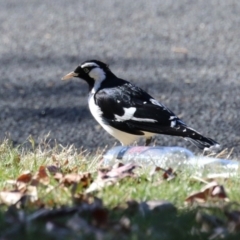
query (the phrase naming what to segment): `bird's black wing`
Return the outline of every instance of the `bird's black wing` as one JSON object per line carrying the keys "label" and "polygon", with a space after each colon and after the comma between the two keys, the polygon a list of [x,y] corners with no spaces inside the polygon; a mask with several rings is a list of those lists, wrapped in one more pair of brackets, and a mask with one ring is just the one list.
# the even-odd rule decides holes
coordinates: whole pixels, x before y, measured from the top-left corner
{"label": "bird's black wing", "polygon": [[143,135],[143,132],[147,132],[167,134],[172,135],[178,135],[177,132],[185,125],[175,114],[144,91],[140,88],[133,85],[127,82],[123,82],[116,87],[105,87],[98,91],[95,95],[95,103],[101,108],[102,116],[106,123],[120,130],[130,133],[139,135]]}
{"label": "bird's black wing", "polygon": [[143,90],[123,80],[119,79],[119,82],[117,86],[105,86],[94,95],[95,102],[99,107],[102,113],[102,117],[106,124],[108,124],[117,129],[126,132],[137,135],[144,135],[144,132],[149,132],[159,134],[163,134],[183,137],[191,142],[201,149],[209,148],[213,146],[220,146],[217,142],[210,138],[205,137],[198,132],[188,126],[176,116],[173,112],[157,101]]}

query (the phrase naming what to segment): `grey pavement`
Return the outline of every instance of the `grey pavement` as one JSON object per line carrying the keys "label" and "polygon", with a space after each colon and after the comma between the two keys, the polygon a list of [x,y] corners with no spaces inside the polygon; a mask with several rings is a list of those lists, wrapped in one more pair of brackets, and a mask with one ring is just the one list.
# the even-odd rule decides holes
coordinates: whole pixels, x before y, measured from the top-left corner
{"label": "grey pavement", "polygon": [[[219,141],[223,148],[234,149],[234,156],[240,157],[240,0],[207,0],[152,1],[104,0],[100,1],[60,0],[0,0],[0,137],[1,141],[7,136],[16,144],[22,144],[31,134],[38,143],[50,131],[50,137],[65,146],[70,144],[94,151],[107,145],[111,147],[116,141],[101,129],[90,114],[87,104],[88,87],[80,80],[65,82],[60,80],[62,76],[71,71],[82,61],[94,58],[107,62],[116,75],[139,85],[167,106],[190,126],[207,136]],[[157,136],[157,145],[175,145],[187,147],[197,153],[197,149],[182,139],[173,137]]]}

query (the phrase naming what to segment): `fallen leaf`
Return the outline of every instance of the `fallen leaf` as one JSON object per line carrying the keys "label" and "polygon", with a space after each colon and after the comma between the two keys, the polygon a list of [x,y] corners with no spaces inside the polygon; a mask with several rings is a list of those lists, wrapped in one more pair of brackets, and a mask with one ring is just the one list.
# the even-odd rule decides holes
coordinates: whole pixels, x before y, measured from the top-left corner
{"label": "fallen leaf", "polygon": [[173,170],[172,168],[168,168],[167,170],[164,170],[163,178],[167,180],[168,181],[169,181],[175,178],[177,175]]}
{"label": "fallen leaf", "polygon": [[228,197],[227,196],[224,188],[222,185],[218,185],[216,186],[212,189],[211,196],[214,197],[220,198],[224,199]]}
{"label": "fallen leaf", "polygon": [[129,164],[118,164],[113,166],[112,169],[101,169],[98,171],[98,175],[94,182],[91,183],[91,184],[86,191],[86,193],[88,193],[99,190],[105,187],[113,184],[124,178],[129,177],[133,177],[135,176],[133,172],[133,171],[137,166],[138,165],[131,163],[127,163]]}
{"label": "fallen leaf", "polygon": [[113,182],[116,182],[111,179],[104,180],[102,179],[98,179],[100,180],[96,180],[90,184],[90,186],[86,189],[85,193],[89,193],[100,190],[107,186],[109,186],[113,184],[115,183]]}
{"label": "fallen leaf", "polygon": [[199,191],[201,192],[197,192],[190,195],[185,199],[185,201],[191,203],[195,202],[202,203],[206,202],[207,198],[206,193],[204,192]]}
{"label": "fallen leaf", "polygon": [[29,185],[23,182],[17,182],[16,186],[16,190],[20,192],[25,193],[27,190],[28,186]]}
{"label": "fallen leaf", "polygon": [[20,181],[14,180],[6,180],[5,183],[11,186],[10,190],[8,186],[5,190],[4,188],[4,191],[16,191],[16,192],[18,191],[24,193],[26,190],[28,185],[26,185],[28,184]]}
{"label": "fallen leaf", "polygon": [[7,205],[11,205],[15,204],[22,198],[24,194],[20,192],[11,192],[3,191],[1,192],[0,193],[0,198],[1,202]]}
{"label": "fallen leaf", "polygon": [[81,183],[83,187],[85,187],[89,186],[89,185],[92,181],[92,175],[89,173],[78,174],[74,173],[69,173],[71,174],[66,174],[61,180],[61,182],[67,185],[70,185],[76,183]]}
{"label": "fallen leaf", "polygon": [[172,168],[165,169],[158,166],[150,172],[150,176],[152,176],[157,172],[158,172],[162,171],[163,173],[162,178],[168,181],[169,181],[175,178],[177,175],[173,170]]}
{"label": "fallen leaf", "polygon": [[27,189],[27,194],[29,195],[31,203],[32,202],[34,202],[38,200],[38,194],[37,187],[35,186],[28,186]]}
{"label": "fallen leaf", "polygon": [[58,172],[54,174],[54,179],[58,180],[56,181],[61,181],[63,178],[64,177],[62,173]]}
{"label": "fallen leaf", "polygon": [[124,178],[128,176],[134,176],[133,170],[137,167],[137,165],[130,163],[128,164],[120,164],[113,166],[113,168],[102,177],[107,178],[116,178],[120,179]]}
{"label": "fallen leaf", "polygon": [[39,182],[45,185],[48,185],[50,181],[49,177],[46,170],[47,169],[46,166],[40,166],[37,173],[36,174],[33,178],[32,181],[31,185],[37,186],[38,185],[38,181]]}
{"label": "fallen leaf", "polygon": [[37,174],[38,179],[41,179],[48,178],[47,172],[46,171],[46,167],[44,166],[40,166]]}
{"label": "fallen leaf", "polygon": [[69,173],[71,174],[67,174],[63,177],[62,182],[66,184],[70,184],[77,183],[81,180],[81,175],[73,173]]}
{"label": "fallen leaf", "polygon": [[31,181],[32,177],[32,173],[29,171],[25,171],[27,172],[22,173],[17,179],[18,182],[29,183]]}
{"label": "fallen leaf", "polygon": [[228,201],[227,195],[223,186],[218,184],[217,182],[211,182],[207,184],[200,191],[192,194],[185,199],[185,201],[191,203],[196,202],[203,203],[207,201],[208,200],[218,200],[222,199],[223,200]]}

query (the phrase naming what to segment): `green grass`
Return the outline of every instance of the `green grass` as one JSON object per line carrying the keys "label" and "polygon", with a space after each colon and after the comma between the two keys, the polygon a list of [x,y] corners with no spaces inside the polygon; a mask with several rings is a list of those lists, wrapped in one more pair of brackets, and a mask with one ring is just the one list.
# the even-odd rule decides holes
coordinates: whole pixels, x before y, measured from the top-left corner
{"label": "green grass", "polygon": [[[205,222],[196,220],[197,213],[202,212],[220,218],[224,223],[227,232],[224,239],[239,239],[240,235],[238,231],[230,231],[228,227],[228,220],[224,212],[227,208],[238,210],[240,197],[239,185],[240,180],[237,175],[226,180],[220,179],[218,183],[224,185],[230,202],[226,204],[222,201],[206,202],[203,207],[197,204],[191,205],[185,203],[186,197],[194,191],[198,191],[205,185],[198,181],[193,181],[192,177],[196,172],[189,169],[182,169],[177,172],[177,177],[170,181],[163,180],[161,171],[149,176],[150,169],[138,168],[135,177],[126,178],[113,185],[104,188],[89,195],[84,194],[85,188],[80,184],[67,185],[63,186],[50,175],[48,185],[41,184],[37,185],[38,201],[21,200],[17,204],[9,206],[2,202],[0,206],[0,239],[131,239],[208,239],[213,233],[213,229],[206,232],[201,231],[204,224],[209,225]],[[13,147],[7,140],[0,144],[0,192],[14,190],[8,180],[16,180],[24,171],[29,171],[33,174],[37,173],[40,166],[48,166],[53,165],[59,167],[63,174],[90,172],[94,180],[96,178],[101,158],[101,152],[92,155],[79,151],[73,147],[62,147],[57,145],[51,148],[45,141],[35,148],[34,140],[30,138],[31,150],[26,150],[25,146]],[[144,203],[151,200],[166,200],[172,203],[176,208],[162,208],[158,210],[146,210]],[[34,214],[38,213],[46,208],[46,214],[33,218]]]}

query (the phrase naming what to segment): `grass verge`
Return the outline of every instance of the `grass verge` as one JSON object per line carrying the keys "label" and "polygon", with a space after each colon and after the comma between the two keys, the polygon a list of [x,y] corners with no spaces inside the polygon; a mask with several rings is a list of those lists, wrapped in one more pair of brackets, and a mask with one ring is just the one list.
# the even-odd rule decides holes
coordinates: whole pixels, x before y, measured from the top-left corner
{"label": "grass verge", "polygon": [[[114,169],[104,169],[100,171],[101,165],[101,151],[93,156],[81,151],[77,151],[73,146],[65,148],[57,145],[52,148],[45,142],[35,148],[34,141],[30,139],[32,150],[27,150],[23,147],[12,147],[8,140],[0,144],[0,200],[1,204],[0,213],[0,239],[114,239],[239,239],[240,219],[239,203],[240,196],[238,175],[217,179],[216,187],[210,187],[206,190],[200,191],[209,179],[196,180],[196,171],[188,169],[177,170],[175,175],[170,172],[171,178],[161,171],[131,165],[127,170],[124,166],[118,166]],[[101,188],[86,194],[86,191],[93,182],[96,183],[101,182]],[[193,192],[198,193],[191,203],[185,201]]]}

